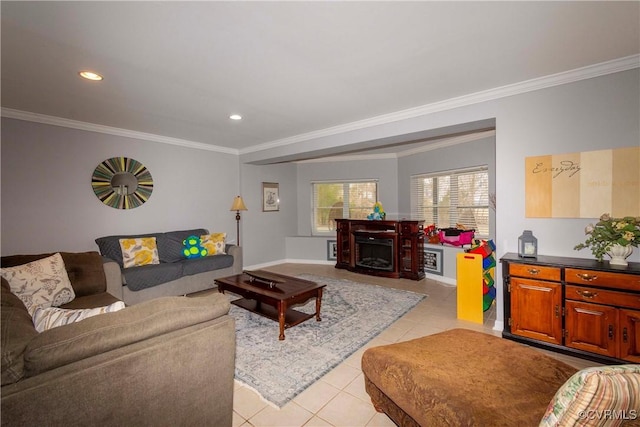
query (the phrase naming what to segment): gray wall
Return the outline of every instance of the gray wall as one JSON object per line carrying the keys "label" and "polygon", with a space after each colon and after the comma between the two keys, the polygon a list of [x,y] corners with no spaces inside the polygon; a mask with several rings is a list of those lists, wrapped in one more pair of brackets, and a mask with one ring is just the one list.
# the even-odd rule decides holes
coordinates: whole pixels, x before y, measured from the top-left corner
{"label": "gray wall", "polygon": [[397,161],[393,158],[377,159],[339,161],[305,162],[297,163],[297,233],[286,238],[286,259],[291,260],[310,260],[316,262],[327,261],[327,241],[336,239],[335,233],[329,236],[311,236],[312,208],[312,190],[311,183],[315,181],[374,179],[378,179],[378,199],[383,205],[389,219],[396,219],[398,214],[397,183]]}
{"label": "gray wall", "polygon": [[[250,268],[254,268],[258,265],[285,259],[285,240],[287,236],[295,235],[298,214],[297,209],[297,201],[296,168],[294,164],[281,164],[262,166],[242,164],[241,169],[241,186],[243,199],[247,205],[248,211],[242,213],[241,230],[241,244],[243,248],[244,264]],[[274,182],[279,184],[280,205],[278,211],[262,212],[262,182]]]}
{"label": "gray wall", "polygon": [[[539,155],[567,153],[636,146],[640,143],[640,72],[636,69],[503,99],[495,102],[493,108],[497,114],[496,165],[498,244],[511,251],[516,251],[518,237],[524,229],[531,229],[539,240],[539,254],[593,258],[590,250],[576,251],[572,247],[584,240],[584,227],[594,219],[571,219],[525,218],[524,163],[526,157]],[[640,261],[640,250],[635,250],[631,260]]]}
{"label": "gray wall", "polygon": [[[60,251],[77,251],[98,250],[93,240],[100,236],[115,234],[131,234],[202,227],[219,232],[227,232],[230,238],[235,241],[235,218],[229,210],[234,196],[238,193],[239,162],[237,156],[48,125],[2,118],[1,188],[2,192],[1,221],[1,251],[3,255]],[[119,156],[131,157],[143,163],[151,172],[154,182],[154,191],[146,204],[131,210],[119,210],[106,206],[95,197],[91,185],[91,177],[96,166],[105,159]]]}

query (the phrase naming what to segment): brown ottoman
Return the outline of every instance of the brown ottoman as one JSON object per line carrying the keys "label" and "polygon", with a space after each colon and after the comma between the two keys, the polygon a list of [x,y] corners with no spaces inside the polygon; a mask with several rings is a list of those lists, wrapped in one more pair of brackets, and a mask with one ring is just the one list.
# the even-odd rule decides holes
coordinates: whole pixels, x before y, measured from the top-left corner
{"label": "brown ottoman", "polygon": [[491,335],[464,329],[454,329],[448,331],[409,341],[371,348],[365,351],[362,358],[362,369],[365,379],[365,387],[377,411],[384,412],[399,426],[537,426],[556,391],[577,369],[529,347]]}

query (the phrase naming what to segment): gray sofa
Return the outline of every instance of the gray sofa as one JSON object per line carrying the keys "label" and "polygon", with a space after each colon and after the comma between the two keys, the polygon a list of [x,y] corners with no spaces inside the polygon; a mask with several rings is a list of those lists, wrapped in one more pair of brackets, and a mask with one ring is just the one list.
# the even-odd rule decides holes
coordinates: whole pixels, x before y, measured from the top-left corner
{"label": "gray sofa", "polygon": [[[3,426],[48,426],[127,425],[146,426],[173,425],[232,426],[233,384],[235,357],[235,322],[228,314],[229,303],[223,295],[214,292],[200,297],[167,297],[149,301],[111,313],[102,314],[38,333],[22,301],[10,292],[9,284],[2,278],[1,300],[1,347],[2,355],[1,422]],[[61,308],[91,308],[115,302],[116,298],[108,294],[101,256],[96,252],[84,253],[61,253],[77,298]],[[2,257],[2,267],[20,265],[51,254]]]}
{"label": "gray sofa", "polygon": [[[186,259],[182,252],[184,239],[191,235],[201,236],[209,232],[205,229],[192,229],[157,233],[130,235],[119,235],[100,237],[95,240],[104,259],[109,291],[128,305],[131,305],[159,297],[184,295],[215,288],[214,279],[242,273],[242,251],[239,246],[226,244],[225,254],[193,259]],[[119,240],[125,238],[138,238],[141,237],[155,237],[159,256],[160,264],[123,268],[122,253]]]}

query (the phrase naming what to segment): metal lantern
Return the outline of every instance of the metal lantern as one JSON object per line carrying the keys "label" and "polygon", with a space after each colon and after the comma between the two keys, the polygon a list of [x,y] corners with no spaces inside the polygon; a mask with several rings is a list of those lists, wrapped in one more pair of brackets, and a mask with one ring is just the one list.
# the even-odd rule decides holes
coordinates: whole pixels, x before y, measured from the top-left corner
{"label": "metal lantern", "polygon": [[537,239],[530,230],[524,230],[522,235],[518,239],[518,253],[520,257],[524,257],[537,258],[537,249],[538,245],[537,243]]}

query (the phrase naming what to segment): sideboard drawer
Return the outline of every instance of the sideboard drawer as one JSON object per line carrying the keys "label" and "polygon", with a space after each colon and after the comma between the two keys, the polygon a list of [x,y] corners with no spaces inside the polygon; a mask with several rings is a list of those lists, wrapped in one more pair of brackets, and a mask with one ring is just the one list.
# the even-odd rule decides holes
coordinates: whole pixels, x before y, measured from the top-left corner
{"label": "sideboard drawer", "polygon": [[591,286],[601,286],[611,288],[636,291],[640,291],[640,276],[636,275],[621,273],[565,268],[565,281],[568,283],[581,284]]}
{"label": "sideboard drawer", "polygon": [[568,299],[594,303],[610,305],[636,309],[640,309],[640,295],[638,294],[629,293],[605,290],[597,288],[593,288],[570,285],[566,285],[565,298]]}
{"label": "sideboard drawer", "polygon": [[417,233],[423,230],[423,224],[407,223],[401,223],[400,226],[400,232],[403,234],[410,234]]}
{"label": "sideboard drawer", "polygon": [[554,281],[561,281],[561,269],[557,267],[553,267],[524,264],[514,264],[509,264],[509,272],[511,276],[516,276],[520,277]]}

